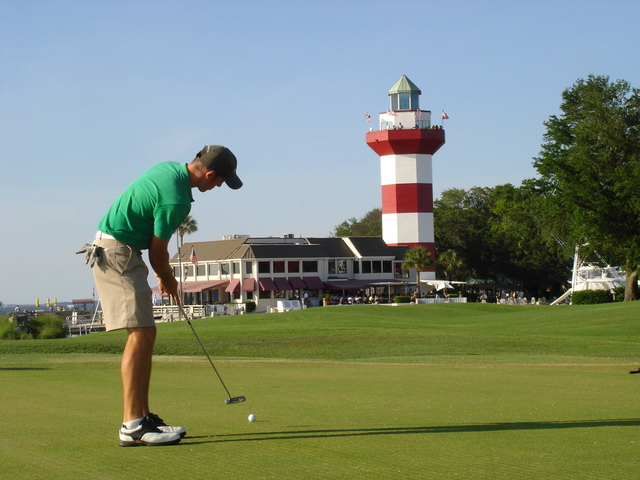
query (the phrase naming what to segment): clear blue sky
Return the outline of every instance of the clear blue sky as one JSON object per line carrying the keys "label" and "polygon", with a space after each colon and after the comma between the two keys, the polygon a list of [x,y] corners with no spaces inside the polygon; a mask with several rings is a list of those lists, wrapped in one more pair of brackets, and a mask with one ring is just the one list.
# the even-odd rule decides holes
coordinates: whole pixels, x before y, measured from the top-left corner
{"label": "clear blue sky", "polygon": [[[277,237],[287,233],[326,237],[338,223],[380,206],[380,176],[378,158],[365,144],[365,132],[388,106],[387,90],[405,73],[422,91],[421,107],[438,117],[441,109],[447,112],[445,145],[434,157],[434,196],[446,189],[514,183],[536,176],[530,160],[539,153],[546,118],[558,112],[562,91],[589,74],[606,75],[640,87],[640,2],[634,0],[428,1],[298,1],[90,0],[66,1],[0,0],[0,300],[6,303],[33,303],[36,298],[56,297],[61,301],[91,297],[93,282],[90,270],[74,252],[93,237],[98,220],[121,191],[141,172],[161,160],[188,162],[204,144],[227,144],[239,158],[239,173],[246,186],[237,192],[226,188],[203,194],[196,191],[192,213],[200,229],[189,241],[217,240],[227,233]],[[372,114],[372,124],[365,123],[364,112]]]}

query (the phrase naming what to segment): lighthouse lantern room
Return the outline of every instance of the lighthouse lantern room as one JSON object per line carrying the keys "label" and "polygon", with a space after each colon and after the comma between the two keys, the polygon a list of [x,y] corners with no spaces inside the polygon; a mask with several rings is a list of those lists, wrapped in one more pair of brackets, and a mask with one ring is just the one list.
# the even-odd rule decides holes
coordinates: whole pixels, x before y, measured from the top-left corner
{"label": "lighthouse lantern room", "polygon": [[429,252],[434,260],[432,268],[419,274],[422,280],[435,280],[435,254],[433,216],[432,156],[445,142],[444,130],[440,127],[431,124],[431,112],[421,110],[419,104],[420,90],[413,82],[403,75],[389,91],[389,109],[379,114],[379,131],[371,131],[366,134],[366,143],[380,156],[382,201],[382,228],[383,238],[388,245],[422,246]]}

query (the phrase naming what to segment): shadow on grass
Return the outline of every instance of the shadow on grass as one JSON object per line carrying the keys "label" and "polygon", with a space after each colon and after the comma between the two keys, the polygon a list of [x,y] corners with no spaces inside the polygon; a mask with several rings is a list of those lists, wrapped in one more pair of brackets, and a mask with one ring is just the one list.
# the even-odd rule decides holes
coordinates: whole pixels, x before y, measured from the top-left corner
{"label": "shadow on grass", "polygon": [[187,445],[206,443],[239,442],[273,440],[287,440],[296,439],[382,435],[425,434],[481,432],[527,430],[564,429],[573,428],[620,427],[640,426],[640,418],[623,419],[564,421],[495,423],[441,426],[405,427],[393,427],[362,429],[293,430],[277,432],[265,432],[237,434],[186,437],[182,444]]}

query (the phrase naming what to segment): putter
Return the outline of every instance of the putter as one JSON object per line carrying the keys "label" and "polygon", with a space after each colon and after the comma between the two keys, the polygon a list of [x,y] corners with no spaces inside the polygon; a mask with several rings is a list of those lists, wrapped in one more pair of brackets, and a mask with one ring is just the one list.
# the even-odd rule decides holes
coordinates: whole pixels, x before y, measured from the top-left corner
{"label": "putter", "polygon": [[636,374],[640,373],[640,368],[639,368],[636,370],[629,371],[629,374]]}
{"label": "putter", "polygon": [[178,304],[181,313],[187,322],[199,343],[202,349],[214,370],[216,374],[228,396],[225,400],[225,404],[236,404],[244,402],[247,397],[243,396],[232,397],[229,391],[221,377],[218,371],[210,357],[204,345],[196,331],[193,326],[182,305]]}

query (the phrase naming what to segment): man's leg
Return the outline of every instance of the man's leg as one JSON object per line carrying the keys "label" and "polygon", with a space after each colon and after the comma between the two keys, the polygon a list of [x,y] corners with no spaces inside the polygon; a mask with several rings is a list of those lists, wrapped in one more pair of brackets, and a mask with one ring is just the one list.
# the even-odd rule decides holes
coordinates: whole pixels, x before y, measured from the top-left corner
{"label": "man's leg", "polygon": [[121,366],[121,375],[122,379],[124,408],[123,415],[123,423],[149,415],[149,390],[152,365],[152,357],[156,334],[156,326],[150,327],[127,328],[129,335],[123,352]]}
{"label": "man's leg", "polygon": [[[156,326],[152,327],[144,327],[128,328],[128,336],[122,358],[121,371],[124,404],[123,424],[119,431],[119,445],[124,446],[147,445],[171,445],[181,442],[181,432],[174,430],[178,427],[164,427],[167,431],[156,426],[156,420],[150,415],[148,402],[153,350],[156,336]],[[124,423],[143,417],[139,425],[128,425]]]}

